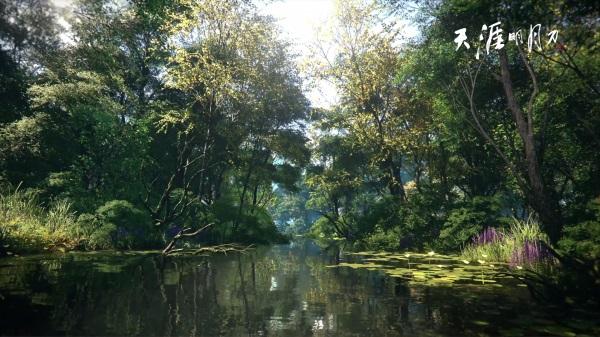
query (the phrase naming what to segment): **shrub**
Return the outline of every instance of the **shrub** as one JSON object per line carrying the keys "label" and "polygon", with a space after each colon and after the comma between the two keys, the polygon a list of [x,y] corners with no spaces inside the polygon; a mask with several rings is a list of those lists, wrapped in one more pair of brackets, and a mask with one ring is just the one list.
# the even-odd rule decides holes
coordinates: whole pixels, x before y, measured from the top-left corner
{"label": "shrub", "polygon": [[124,200],[113,200],[107,202],[96,210],[95,215],[97,219],[101,224],[90,237],[90,241],[96,240],[98,244],[104,245],[109,238],[111,243],[112,247],[122,249],[143,248],[155,246],[159,240],[158,232],[154,227],[150,218],[147,213],[137,208],[129,202]]}
{"label": "shrub", "polygon": [[286,237],[279,232],[274,222],[268,212],[261,208],[257,208],[252,212],[244,213],[238,227],[237,233],[234,233],[233,241],[241,243],[255,243],[259,244],[280,243],[285,243],[288,241]]}
{"label": "shrub", "polygon": [[580,258],[592,260],[600,259],[600,198],[588,203],[586,211],[591,215],[589,220],[565,227],[563,231],[563,236],[558,243],[558,247],[567,254],[576,256]]}
{"label": "shrub", "polygon": [[378,228],[370,235],[365,239],[366,246],[370,249],[379,250],[392,251],[396,251],[400,250],[401,236],[400,230],[397,226],[389,230],[385,230]]}
{"label": "shrub", "polygon": [[479,196],[474,198],[469,202],[462,204],[461,207],[456,208],[451,211],[443,226],[438,239],[438,247],[444,250],[455,250],[465,244],[468,240],[476,235],[490,225],[496,226],[500,226],[506,222],[506,220],[495,215],[500,213],[500,203],[497,197],[483,197]]}
{"label": "shrub", "polygon": [[113,234],[111,234],[117,230],[114,224],[103,224],[96,215],[92,214],[84,213],[78,216],[77,224],[78,223],[77,229],[80,235],[85,238],[83,243],[85,248],[90,250],[105,249],[109,249],[114,247],[112,238]]}
{"label": "shrub", "polygon": [[104,249],[119,248],[120,244],[117,240],[116,235],[117,231],[117,227],[111,223],[107,223],[99,226],[89,237],[89,243],[88,248],[95,250],[100,249]]}
{"label": "shrub", "polygon": [[312,225],[308,236],[318,241],[323,241],[323,242],[336,239],[338,236],[329,222],[329,220],[324,217],[319,217]]}
{"label": "shrub", "polygon": [[249,207],[239,214],[239,208],[234,200],[231,196],[225,196],[211,205],[206,211],[198,214],[195,218],[191,219],[189,226],[194,228],[196,224],[212,223],[216,224],[208,231],[195,241],[201,240],[205,242],[214,243],[234,242],[246,244],[253,243],[259,244],[278,243],[283,243],[289,240],[279,232],[273,220],[267,210],[261,207]]}

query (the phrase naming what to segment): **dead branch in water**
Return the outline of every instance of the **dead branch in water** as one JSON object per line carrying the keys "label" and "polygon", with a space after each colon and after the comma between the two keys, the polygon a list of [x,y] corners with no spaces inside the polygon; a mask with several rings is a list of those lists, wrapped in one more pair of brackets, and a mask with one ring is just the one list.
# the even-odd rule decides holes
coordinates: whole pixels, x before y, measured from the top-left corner
{"label": "dead branch in water", "polygon": [[213,223],[210,223],[193,232],[190,232],[192,229],[188,227],[181,230],[174,236],[170,243],[166,246],[162,252],[163,255],[167,255],[174,252],[178,252],[184,249],[176,249],[174,248],[176,244],[180,239],[185,238],[196,236],[209,227],[213,225]]}
{"label": "dead branch in water", "polygon": [[221,253],[226,254],[230,252],[236,252],[244,254],[254,248],[254,245],[245,246],[233,243],[227,243],[229,244],[224,244],[212,246],[208,246],[197,249],[183,248],[171,249],[163,255],[170,255],[176,253],[188,254],[195,255],[200,255],[214,253]]}
{"label": "dead branch in water", "polygon": [[238,244],[231,243],[229,244],[222,244],[220,245],[203,247],[195,251],[194,254],[200,254],[205,252],[214,253],[222,253],[226,254],[229,252],[234,252],[245,253],[250,250],[254,248],[254,245],[243,246]]}

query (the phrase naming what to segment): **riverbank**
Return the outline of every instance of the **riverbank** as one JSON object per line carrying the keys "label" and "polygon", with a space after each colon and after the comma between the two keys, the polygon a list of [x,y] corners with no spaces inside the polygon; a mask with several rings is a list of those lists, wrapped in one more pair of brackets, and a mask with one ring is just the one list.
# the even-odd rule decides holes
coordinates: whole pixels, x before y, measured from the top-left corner
{"label": "riverbank", "polygon": [[208,245],[238,242],[242,245],[280,243],[288,242],[288,237],[279,233],[271,219],[257,211],[255,217],[262,216],[263,220],[257,222],[253,216],[241,215],[249,222],[240,224],[236,233],[231,232],[233,225],[231,221],[212,226],[200,235],[191,235],[194,222],[190,221],[171,225],[155,226],[147,212],[124,200],[114,200],[104,203],[92,213],[79,213],[74,210],[71,203],[66,199],[52,200],[42,204],[37,190],[22,190],[18,188],[0,194],[0,256],[22,255],[52,252],[111,250],[132,250],[163,249],[179,234],[186,236],[177,243],[193,249],[194,242]]}

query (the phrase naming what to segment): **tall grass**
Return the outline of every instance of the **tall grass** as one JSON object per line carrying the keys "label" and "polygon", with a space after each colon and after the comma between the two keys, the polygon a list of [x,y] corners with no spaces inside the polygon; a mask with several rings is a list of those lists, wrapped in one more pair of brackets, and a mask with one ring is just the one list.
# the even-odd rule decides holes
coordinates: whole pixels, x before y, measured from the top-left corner
{"label": "tall grass", "polygon": [[17,188],[0,194],[0,237],[4,251],[12,252],[33,252],[60,249],[72,249],[77,245],[80,239],[77,233],[76,217],[69,203],[64,200],[52,202],[46,207],[42,206],[35,192],[21,190]]}
{"label": "tall grass", "polygon": [[469,260],[479,260],[484,259],[488,261],[501,262],[509,263],[513,267],[527,265],[532,265],[549,257],[541,242],[548,244],[548,238],[546,234],[542,232],[538,222],[530,217],[525,220],[514,219],[509,228],[505,230],[496,230],[490,229],[476,237],[462,249],[462,258]]}

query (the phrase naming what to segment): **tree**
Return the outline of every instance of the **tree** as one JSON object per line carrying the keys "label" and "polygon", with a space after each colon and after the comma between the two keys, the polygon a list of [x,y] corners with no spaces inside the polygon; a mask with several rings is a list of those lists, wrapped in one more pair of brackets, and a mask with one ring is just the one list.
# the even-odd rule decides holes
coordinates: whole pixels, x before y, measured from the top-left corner
{"label": "tree", "polygon": [[[542,61],[554,59],[552,55],[564,53],[564,45],[561,41],[556,48],[534,53],[526,56],[522,48],[515,48],[512,42],[496,55],[491,55],[480,61],[465,53],[456,53],[463,61],[452,58],[464,68],[454,67],[458,92],[449,86],[450,99],[459,111],[464,108],[468,112],[470,123],[503,161],[527,203],[539,216],[552,241],[556,242],[560,236],[564,221],[563,217],[565,185],[559,186],[557,182],[563,180],[569,184],[577,180],[565,165],[564,154],[555,151],[575,145],[582,150],[587,147],[582,143],[574,143],[561,137],[560,125],[565,125],[565,116],[556,103],[569,94],[552,92],[550,85],[555,85],[559,70]],[[586,25],[588,21],[581,19],[582,10],[586,7],[592,16],[595,10],[582,5],[569,5],[559,1],[540,6],[532,2],[508,2],[498,5],[487,3],[465,5],[455,1],[444,1],[431,9],[435,20],[427,31],[424,44],[429,50],[451,42],[457,22],[467,27],[467,31],[477,31],[483,23],[481,17],[493,17],[506,24],[505,31],[513,31],[528,26],[530,21],[541,22],[547,27],[564,26],[568,38],[574,31],[581,32],[576,26]],[[587,76],[576,75],[589,90],[586,95],[593,100],[594,91]],[[571,106],[580,106],[585,112],[592,108],[582,101]],[[553,10],[561,7],[563,15],[561,20],[555,17]],[[507,120],[502,114],[504,110],[509,110],[511,119]],[[589,119],[578,125],[589,127]],[[569,70],[577,74],[576,70],[564,63]],[[496,83],[490,82],[487,78],[495,79]],[[493,93],[503,92],[502,96]],[[568,61],[569,55],[563,55]]]}
{"label": "tree", "polygon": [[[184,10],[174,13],[167,30],[174,35],[166,77],[168,89],[177,94],[180,99],[167,105],[155,118],[158,126],[156,141],[168,142],[167,162],[174,163],[155,170],[145,198],[145,203],[158,224],[170,224],[190,211],[189,206],[198,201],[209,207],[221,199],[237,200],[230,206],[236,208],[236,215],[231,221],[231,230],[235,236],[245,216],[260,216],[257,210],[265,206],[272,191],[272,181],[292,185],[299,176],[299,168],[306,164],[309,155],[299,122],[303,119],[307,110],[307,102],[301,91],[299,78],[290,58],[286,43],[279,40],[270,18],[259,15],[252,5],[239,1],[207,1],[182,2]],[[155,158],[157,164],[167,158]],[[172,200],[178,190],[177,198]]]}

